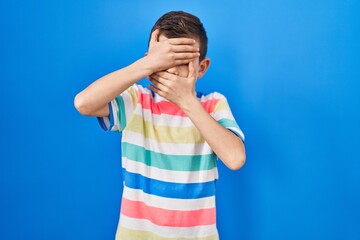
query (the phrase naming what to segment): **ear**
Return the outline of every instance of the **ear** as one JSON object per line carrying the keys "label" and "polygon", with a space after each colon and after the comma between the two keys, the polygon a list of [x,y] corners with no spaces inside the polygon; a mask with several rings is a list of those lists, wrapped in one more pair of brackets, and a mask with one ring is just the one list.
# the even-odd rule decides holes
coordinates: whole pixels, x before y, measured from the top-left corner
{"label": "ear", "polygon": [[205,74],[207,70],[210,66],[210,60],[209,58],[205,58],[199,63],[198,74],[197,78],[202,78],[204,74]]}

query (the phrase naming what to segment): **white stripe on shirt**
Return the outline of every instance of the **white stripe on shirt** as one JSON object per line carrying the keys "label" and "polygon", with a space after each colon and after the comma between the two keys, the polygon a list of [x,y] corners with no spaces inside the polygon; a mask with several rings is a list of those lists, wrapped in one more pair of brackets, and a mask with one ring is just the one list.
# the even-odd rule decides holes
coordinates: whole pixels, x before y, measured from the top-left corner
{"label": "white stripe on shirt", "polygon": [[205,143],[198,144],[190,143],[186,144],[172,143],[161,143],[153,139],[145,138],[143,134],[142,134],[128,130],[123,133],[123,139],[126,139],[126,142],[139,146],[143,147],[148,150],[164,154],[177,155],[186,155],[190,156],[212,154],[213,152],[209,145],[205,141]]}
{"label": "white stripe on shirt", "polygon": [[187,211],[203,209],[210,208],[215,208],[215,196],[208,197],[195,199],[182,199],[170,198],[162,197],[145,193],[142,190],[129,188],[126,186],[124,186],[123,193],[123,197],[127,198],[128,200],[145,202],[144,203],[149,206],[159,208],[170,210],[180,210]]}
{"label": "white stripe on shirt", "polygon": [[146,164],[139,162],[127,159],[126,157],[122,157],[122,165],[128,172],[137,173],[148,178],[169,182],[178,183],[200,183],[212,181],[218,178],[217,167],[210,170],[205,170],[189,172],[187,171],[175,171],[157,168],[156,167],[148,166]]}

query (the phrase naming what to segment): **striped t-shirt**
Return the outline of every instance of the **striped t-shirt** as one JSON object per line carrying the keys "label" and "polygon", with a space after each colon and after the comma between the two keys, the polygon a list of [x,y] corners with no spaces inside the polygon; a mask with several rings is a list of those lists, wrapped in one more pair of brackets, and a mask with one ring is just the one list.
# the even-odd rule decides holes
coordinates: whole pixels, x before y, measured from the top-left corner
{"label": "striped t-shirt", "polygon": [[[218,177],[217,164],[217,157],[200,133],[183,111],[176,105],[156,94],[150,90],[139,85],[135,84],[109,103],[110,113],[109,117],[98,118],[102,129],[122,132],[122,163],[124,188],[122,198],[119,223],[115,239],[128,240],[164,240],[168,239],[175,240],[185,239],[200,240],[212,240],[219,239],[216,224],[215,190]],[[197,94],[198,99],[209,114],[220,124],[231,131],[244,140],[244,136],[234,119],[226,99],[223,95],[216,92],[208,95]]]}

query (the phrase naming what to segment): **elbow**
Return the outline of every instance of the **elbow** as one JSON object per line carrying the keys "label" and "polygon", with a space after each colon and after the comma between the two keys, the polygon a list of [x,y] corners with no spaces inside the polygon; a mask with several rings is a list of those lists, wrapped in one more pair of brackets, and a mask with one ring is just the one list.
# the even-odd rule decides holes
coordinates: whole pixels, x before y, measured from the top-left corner
{"label": "elbow", "polygon": [[89,112],[88,108],[86,104],[86,101],[84,99],[81,95],[81,93],[80,93],[76,95],[74,99],[74,105],[77,110],[77,111],[83,115],[88,116],[90,115],[90,110]]}
{"label": "elbow", "polygon": [[240,154],[240,156],[238,155],[233,157],[233,159],[229,162],[228,167],[230,169],[235,171],[241,169],[245,163],[246,161],[246,155],[244,154]]}
{"label": "elbow", "polygon": [[222,157],[224,157],[223,161],[226,166],[230,169],[235,171],[236,170],[240,170],[238,169],[242,168],[245,163],[246,159],[246,156],[245,147],[243,143],[240,139],[236,139],[238,140],[234,143],[237,145],[233,145],[233,147],[228,149],[226,152],[227,154]]}
{"label": "elbow", "polygon": [[233,154],[228,155],[227,167],[232,170],[238,170],[243,167],[246,161],[246,155],[245,148],[242,141],[239,141],[240,145],[241,146],[237,147],[231,151],[229,151]]}

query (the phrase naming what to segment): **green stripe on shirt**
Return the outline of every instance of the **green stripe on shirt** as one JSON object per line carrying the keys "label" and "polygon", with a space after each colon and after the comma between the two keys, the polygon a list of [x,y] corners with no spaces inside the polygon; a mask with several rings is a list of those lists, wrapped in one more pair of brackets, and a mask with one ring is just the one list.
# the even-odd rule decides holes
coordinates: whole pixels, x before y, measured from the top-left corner
{"label": "green stripe on shirt", "polygon": [[120,128],[121,132],[125,127],[126,125],[126,121],[125,108],[124,101],[122,97],[120,96],[116,98],[116,101],[118,106],[119,112],[118,111],[118,116],[120,124]]}
{"label": "green stripe on shirt", "polygon": [[236,128],[240,130],[240,129],[237,123],[233,120],[223,118],[223,119],[218,120],[218,123],[225,127],[225,128],[229,128],[231,127]]}
{"label": "green stripe on shirt", "polygon": [[216,167],[216,162],[217,158],[215,154],[193,155],[176,155],[164,154],[145,149],[146,148],[126,142],[122,142],[122,155],[128,159],[134,161],[141,162],[149,166],[156,167],[162,169],[177,171],[191,171],[210,170]]}

